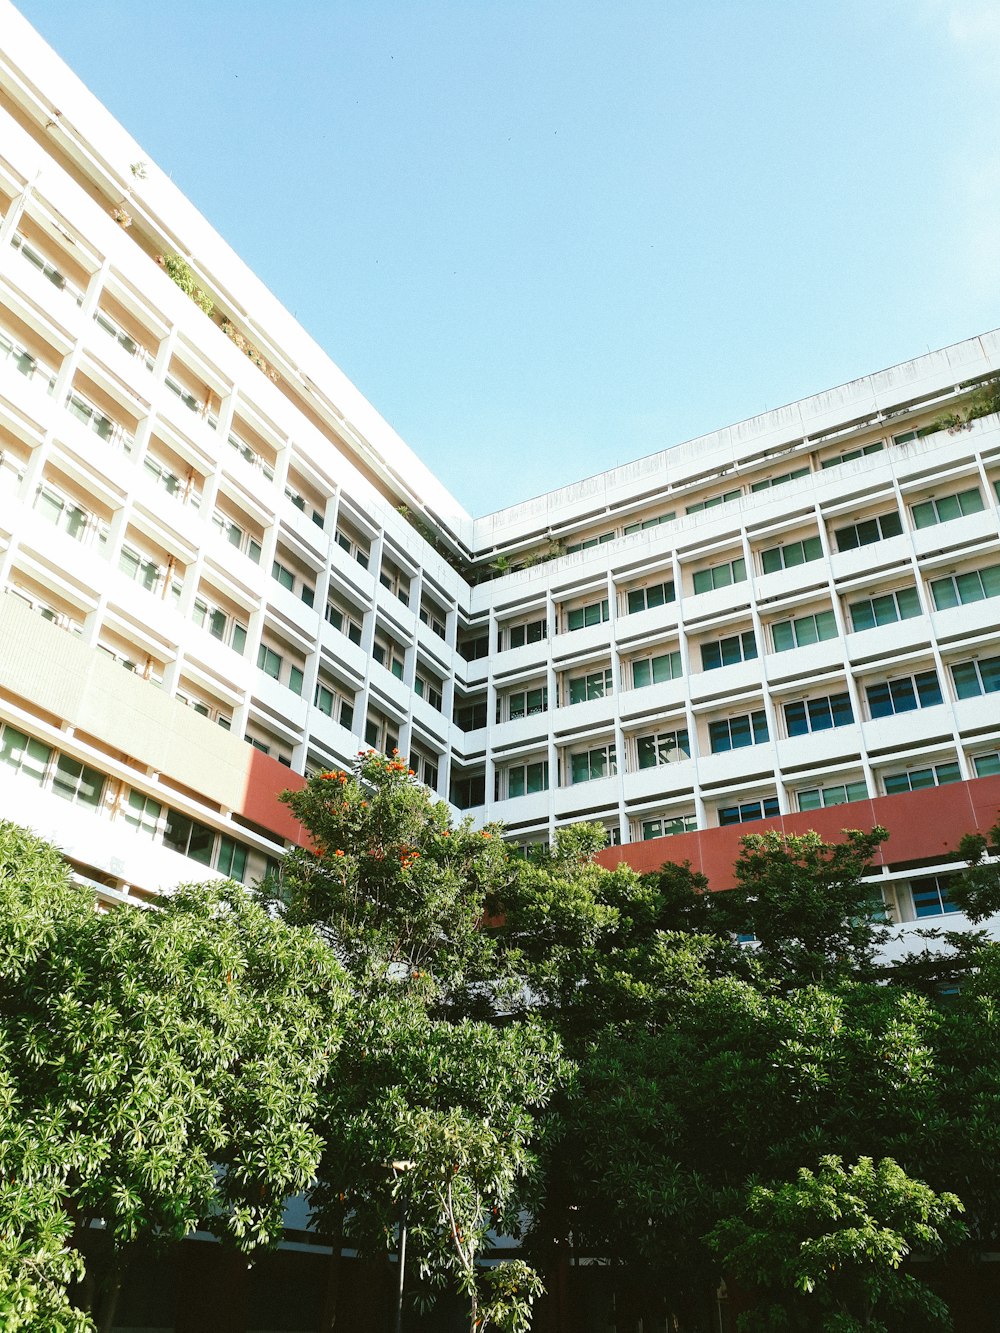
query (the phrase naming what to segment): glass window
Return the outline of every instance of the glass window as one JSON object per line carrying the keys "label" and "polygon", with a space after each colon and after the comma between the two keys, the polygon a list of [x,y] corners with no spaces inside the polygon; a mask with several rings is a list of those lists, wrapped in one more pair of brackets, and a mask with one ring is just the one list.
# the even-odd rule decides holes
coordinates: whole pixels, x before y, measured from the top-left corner
{"label": "glass window", "polygon": [[746,580],[745,560],[740,558],[702,570],[696,571],[693,576],[693,587],[695,594],[727,586]]}
{"label": "glass window", "polygon": [[867,790],[864,780],[850,783],[833,785],[822,788],[805,789],[798,792],[798,807],[801,812],[867,799]]}
{"label": "glass window", "polygon": [[572,631],[602,623],[609,619],[609,602],[607,598],[584,606],[570,609],[567,613],[567,630]]}
{"label": "glass window", "polygon": [[812,536],[805,539],[780,546],[765,549],[761,551],[762,572],[770,573],[800,565],[822,557],[822,544],[819,536]]}
{"label": "glass window", "polygon": [[549,784],[547,760],[513,766],[507,770],[507,794],[510,798],[547,790]]}
{"label": "glass window", "polygon": [[884,514],[835,530],[834,534],[838,551],[842,552],[878,542],[902,534],[902,524],[898,511],[893,510]]}
{"label": "glass window", "polygon": [[272,577],[288,590],[292,591],[294,587],[294,574],[292,570],[286,567],[276,560],[274,560],[272,566]]}
{"label": "glass window", "polygon": [[104,788],[104,776],[98,771],[67,755],[59,755],[56,761],[52,787],[54,794],[79,804],[95,808],[100,805]]}
{"label": "glass window", "polygon": [[214,833],[210,828],[175,810],[168,808],[164,828],[163,841],[165,846],[205,865],[210,865],[214,841]]}
{"label": "glass window", "polygon": [[282,664],[282,657],[274,650],[262,643],[259,647],[257,667],[274,679],[278,681]]}
{"label": "glass window", "polygon": [[973,660],[951,666],[957,698],[963,699],[1000,691],[1000,657]]}
{"label": "glass window", "polygon": [[909,586],[884,594],[850,603],[848,608],[853,631],[858,632],[879,626],[915,617],[921,614],[919,595],[915,586]]}
{"label": "glass window", "polygon": [[739,498],[743,491],[738,488],[718,494],[702,501],[686,506],[685,513],[689,515],[704,511]]}
{"label": "glass window", "polygon": [[701,645],[702,669],[707,671],[749,660],[756,659],[758,655],[756,642],[753,630],[748,630],[739,634]]}
{"label": "glass window", "polygon": [[750,714],[740,715],[709,723],[710,748],[712,753],[718,753],[749,746],[768,741],[769,737],[765,713],[761,710]]}
{"label": "glass window", "polygon": [[840,694],[790,703],[784,706],[787,734],[792,737],[851,724],[854,720],[850,697],[846,692]]}
{"label": "glass window", "polygon": [[941,610],[986,599],[1000,594],[1000,565],[994,565],[978,570],[974,570],[931,581],[930,586],[935,609]]}
{"label": "glass window", "polygon": [[571,704],[605,697],[612,693],[612,673],[610,668],[606,668],[569,681],[569,695],[568,702]]}
{"label": "glass window", "polygon": [[690,754],[689,736],[686,727],[676,730],[653,733],[637,737],[638,766],[641,770],[689,758]]}
{"label": "glass window", "polygon": [[570,755],[570,783],[575,784],[616,775],[617,765],[614,745],[610,744]]}
{"label": "glass window", "polygon": [[[537,619],[532,621],[510,626],[505,631],[501,631],[501,647],[515,648],[542,641],[547,635],[547,628],[545,619]],[[503,643],[504,633],[506,634],[506,644]]]}
{"label": "glass window", "polygon": [[693,813],[678,816],[648,819],[641,822],[641,831],[642,841],[694,831],[698,828],[696,817]]}
{"label": "glass window", "polygon": [[675,589],[673,581],[666,581],[641,588],[629,590],[627,594],[627,606],[629,614],[640,612],[670,603],[675,600]]}
{"label": "glass window", "polygon": [[972,513],[981,512],[985,507],[978,486],[955,494],[919,503],[913,506],[913,515],[915,527],[919,529],[945,522]]}
{"label": "glass window", "polygon": [[957,782],[961,780],[958,762],[944,764],[912,769],[899,773],[884,775],[883,782],[885,793],[888,795]]}
{"label": "glass window", "polygon": [[885,442],[879,441],[862,447],[846,451],[833,457],[823,460],[820,465],[824,469],[834,467],[870,454],[883,451]]}
{"label": "glass window", "polygon": [[151,837],[155,835],[162,810],[160,803],[132,788],[129,793],[128,800],[121,810],[122,819],[139,831]]}
{"label": "glass window", "polygon": [[777,817],[780,812],[777,797],[770,797],[733,806],[720,808],[719,813],[720,826],[724,826],[755,821],[760,819]]}
{"label": "glass window", "polygon": [[513,692],[508,697],[508,717],[512,720],[541,713],[547,710],[547,686],[540,686],[529,689]]}
{"label": "glass window", "polygon": [[809,474],[810,468],[805,466],[771,477],[752,483],[751,492],[759,492],[780,485]]}
{"label": "glass window", "polygon": [[813,614],[775,623],[771,627],[775,652],[779,652],[837,637],[836,620],[832,609]]}
{"label": "glass window", "polygon": [[43,781],[52,756],[52,749],[8,724],[3,729],[0,739],[0,763],[40,785]]}
{"label": "glass window", "polygon": [[248,848],[227,835],[219,835],[219,845],[216,860],[216,867],[221,873],[229,878],[243,883],[245,879],[248,857]]}
{"label": "glass window", "polygon": [[975,756],[973,760],[975,770],[977,777],[995,776],[1000,775],[1000,750]]}
{"label": "glass window", "polygon": [[674,651],[648,658],[639,659],[632,661],[632,680],[633,688],[641,688],[648,685],[681,678],[681,659],[679,649]]}
{"label": "glass window", "polygon": [[878,718],[906,712],[942,703],[942,697],[936,673],[932,670],[912,676],[901,677],[867,686],[866,691],[871,718]]}
{"label": "glass window", "polygon": [[949,876],[929,876],[911,881],[911,890],[915,915],[918,919],[931,916],[950,914],[960,910],[948,897]]}

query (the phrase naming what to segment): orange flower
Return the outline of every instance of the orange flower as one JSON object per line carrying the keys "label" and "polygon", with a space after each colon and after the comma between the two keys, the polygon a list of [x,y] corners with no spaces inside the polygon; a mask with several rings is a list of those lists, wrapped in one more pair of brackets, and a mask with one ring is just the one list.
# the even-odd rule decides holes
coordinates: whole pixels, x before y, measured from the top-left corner
{"label": "orange flower", "polygon": [[338,849],[334,852],[335,857],[342,857],[346,854],[343,851]]}

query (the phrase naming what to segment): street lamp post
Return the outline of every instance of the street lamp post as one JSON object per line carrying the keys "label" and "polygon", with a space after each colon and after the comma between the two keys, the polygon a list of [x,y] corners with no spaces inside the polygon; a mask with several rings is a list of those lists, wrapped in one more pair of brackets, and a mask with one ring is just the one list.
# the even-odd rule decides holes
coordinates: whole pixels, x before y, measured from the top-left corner
{"label": "street lamp post", "polygon": [[398,1254],[398,1272],[394,1329],[394,1333],[402,1333],[403,1296],[404,1290],[407,1229],[407,1209],[408,1195],[405,1174],[413,1170],[416,1164],[408,1160],[395,1160],[390,1164],[395,1177],[404,1176],[400,1194],[400,1208]]}

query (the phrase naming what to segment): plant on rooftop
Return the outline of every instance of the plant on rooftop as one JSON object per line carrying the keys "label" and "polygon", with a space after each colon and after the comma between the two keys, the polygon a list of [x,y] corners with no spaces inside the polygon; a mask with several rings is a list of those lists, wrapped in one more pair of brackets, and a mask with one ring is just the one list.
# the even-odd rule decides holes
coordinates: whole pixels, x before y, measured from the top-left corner
{"label": "plant on rooftop", "polygon": [[273,383],[278,381],[278,374],[270,365],[252,342],[246,338],[228,318],[223,317],[220,324],[220,328],[230,339]]}
{"label": "plant on rooftop", "polygon": [[155,261],[185,294],[208,315],[213,314],[214,304],[211,297],[197,285],[189,265],[179,254],[157,255]]}

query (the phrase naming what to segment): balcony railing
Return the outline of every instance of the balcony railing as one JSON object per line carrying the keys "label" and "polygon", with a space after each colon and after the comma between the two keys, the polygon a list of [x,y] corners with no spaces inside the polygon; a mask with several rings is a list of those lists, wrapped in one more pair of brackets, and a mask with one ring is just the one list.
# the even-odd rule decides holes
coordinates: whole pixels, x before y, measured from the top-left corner
{"label": "balcony railing", "polygon": [[29,264],[58,289],[72,299],[77,306],[82,305],[85,293],[80,287],[69,279],[53,264],[48,260],[19,232],[15,232],[11,244]]}

